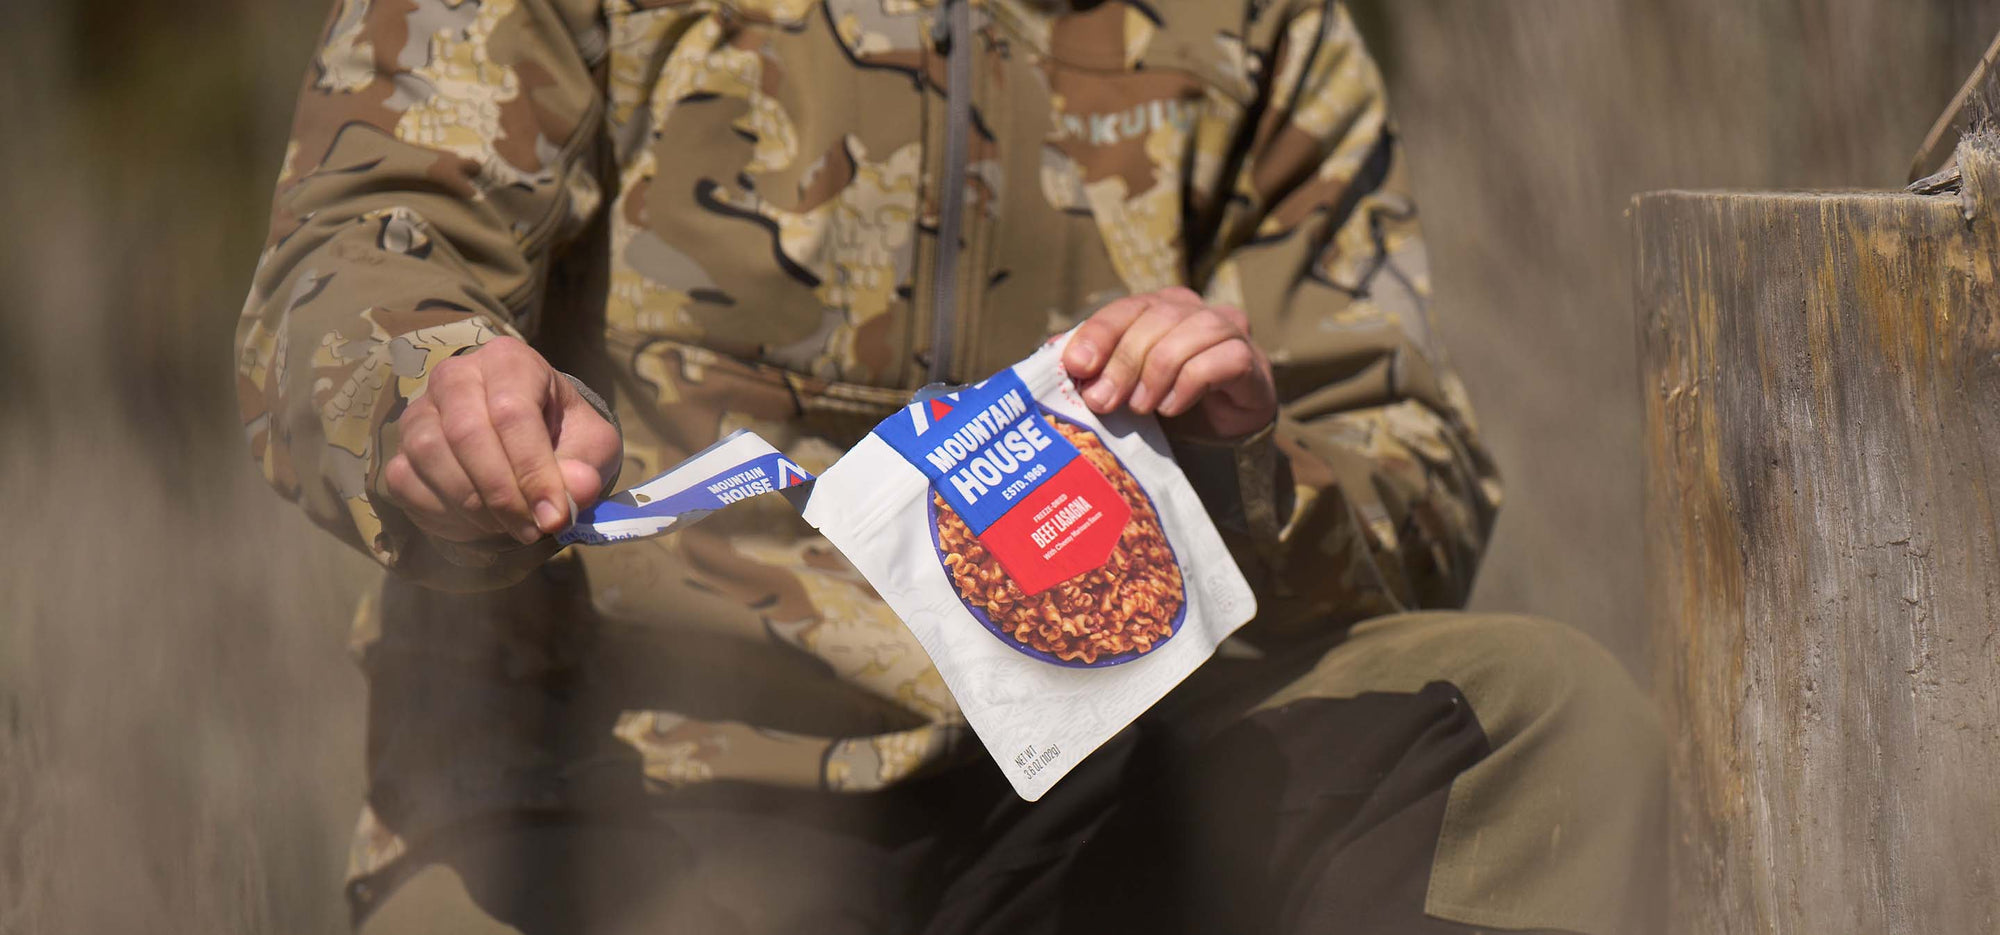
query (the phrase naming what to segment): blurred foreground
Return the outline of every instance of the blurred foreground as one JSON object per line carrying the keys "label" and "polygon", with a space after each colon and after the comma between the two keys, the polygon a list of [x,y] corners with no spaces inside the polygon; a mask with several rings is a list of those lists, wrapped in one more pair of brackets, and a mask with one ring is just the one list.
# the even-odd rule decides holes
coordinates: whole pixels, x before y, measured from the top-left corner
{"label": "blurred foreground", "polygon": [[[253,475],[236,426],[229,341],[256,249],[305,51],[325,12],[322,0],[193,0],[173,5],[13,0],[0,4],[0,218],[0,497],[13,534],[0,545],[0,932],[339,932],[346,926],[338,886],[361,785],[361,683],[344,654],[346,619],[371,566],[316,534]],[[1966,1],[1514,0],[1357,0],[1389,74],[1433,243],[1439,316],[1509,482],[1509,497],[1477,597],[1481,607],[1537,611],[1584,627],[1645,675],[1638,483],[1640,417],[1624,207],[1630,193],[1661,187],[1897,187],[1927,126],[2000,25],[2000,7]]]}

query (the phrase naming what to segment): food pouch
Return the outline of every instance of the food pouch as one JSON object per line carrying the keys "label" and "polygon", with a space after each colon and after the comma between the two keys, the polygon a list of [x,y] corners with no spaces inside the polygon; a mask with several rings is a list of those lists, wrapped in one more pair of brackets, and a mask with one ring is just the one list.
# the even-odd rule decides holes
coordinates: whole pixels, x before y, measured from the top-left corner
{"label": "food pouch", "polygon": [[1255,598],[1195,493],[1173,460],[1155,419],[1123,412],[1101,417],[1088,410],[1059,362],[1064,335],[981,383],[914,403],[882,422],[817,480],[803,515],[852,561],[922,643],[979,738],[1023,798],[1032,801],[1208,659],[1220,641],[1254,615]]}

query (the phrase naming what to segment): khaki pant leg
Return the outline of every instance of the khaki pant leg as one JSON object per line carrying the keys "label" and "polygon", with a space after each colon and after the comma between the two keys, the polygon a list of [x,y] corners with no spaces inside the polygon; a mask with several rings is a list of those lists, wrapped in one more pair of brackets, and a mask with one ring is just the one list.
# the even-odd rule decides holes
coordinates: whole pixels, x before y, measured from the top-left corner
{"label": "khaki pant leg", "polygon": [[916,911],[907,865],[894,849],[842,830],[814,826],[770,810],[684,808],[649,818],[631,816],[619,821],[562,820],[501,823],[448,835],[422,856],[409,879],[391,891],[358,928],[363,935],[466,932],[481,935],[649,935],[668,931],[707,935],[866,935],[909,930]]}
{"label": "khaki pant leg", "polygon": [[1429,915],[1480,927],[1607,933],[1651,930],[1658,922],[1665,826],[1665,746],[1656,713],[1618,662],[1583,634],[1558,623],[1525,616],[1428,612],[1382,618],[1357,626],[1350,639],[1326,653],[1315,668],[1257,706],[1264,711],[1311,698],[1345,698],[1371,692],[1412,692],[1440,680],[1454,686],[1469,701],[1492,751],[1452,783],[1424,907]]}

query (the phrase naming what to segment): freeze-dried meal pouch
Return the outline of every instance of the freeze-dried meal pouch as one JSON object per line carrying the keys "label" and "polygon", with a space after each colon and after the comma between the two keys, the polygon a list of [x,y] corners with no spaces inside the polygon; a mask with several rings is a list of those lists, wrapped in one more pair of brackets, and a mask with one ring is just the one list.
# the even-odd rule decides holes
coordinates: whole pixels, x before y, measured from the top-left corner
{"label": "freeze-dried meal pouch", "polygon": [[886,419],[818,479],[803,516],[847,556],[917,636],[979,737],[1022,797],[1032,801],[1208,659],[1223,638],[1254,616],[1255,598],[1199,500],[1175,462],[1154,418],[1124,412],[1101,417],[1087,409],[1059,362],[1066,335],[979,384],[922,399]]}
{"label": "freeze-dried meal pouch", "polygon": [[556,536],[560,543],[594,545],[660,535],[682,528],[731,503],[764,493],[785,492],[815,479],[762,438],[747,430],[739,429],[652,479],[610,497],[579,513],[573,525]]}

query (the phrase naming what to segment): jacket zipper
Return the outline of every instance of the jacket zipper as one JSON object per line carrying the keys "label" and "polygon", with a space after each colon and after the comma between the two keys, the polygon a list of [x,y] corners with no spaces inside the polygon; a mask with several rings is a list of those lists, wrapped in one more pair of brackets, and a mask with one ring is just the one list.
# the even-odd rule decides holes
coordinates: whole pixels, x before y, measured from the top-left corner
{"label": "jacket zipper", "polygon": [[954,360],[957,296],[956,277],[962,232],[971,112],[971,57],[973,44],[968,0],[944,0],[944,11],[934,28],[947,50],[946,118],[943,169],[932,285],[932,328],[927,380],[934,383],[949,381]]}

